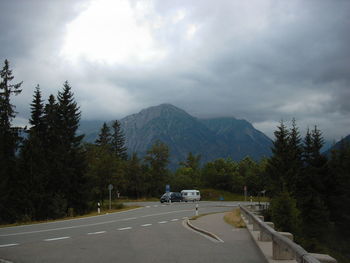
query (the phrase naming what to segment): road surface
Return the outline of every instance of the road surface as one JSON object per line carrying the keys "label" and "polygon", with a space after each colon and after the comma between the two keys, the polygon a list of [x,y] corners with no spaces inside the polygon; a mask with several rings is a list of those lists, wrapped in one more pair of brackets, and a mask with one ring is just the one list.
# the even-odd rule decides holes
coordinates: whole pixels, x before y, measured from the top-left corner
{"label": "road surface", "polygon": [[[265,262],[251,240],[242,240],[241,245],[233,245],[228,242],[219,242],[205,237],[184,226],[183,221],[187,218],[195,215],[195,203],[182,203],[162,204],[155,202],[140,203],[143,207],[136,209],[122,212],[79,219],[75,219],[56,222],[5,228],[0,228],[0,259],[12,262],[85,262],[210,262]],[[238,204],[234,202],[203,202],[199,203],[199,214],[230,211]]]}

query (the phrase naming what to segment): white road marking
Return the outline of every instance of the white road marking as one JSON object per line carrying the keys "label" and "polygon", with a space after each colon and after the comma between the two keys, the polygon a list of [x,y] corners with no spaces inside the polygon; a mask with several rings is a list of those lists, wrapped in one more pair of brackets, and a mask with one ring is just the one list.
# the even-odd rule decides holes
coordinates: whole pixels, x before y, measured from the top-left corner
{"label": "white road marking", "polygon": [[0,245],[0,248],[5,247],[16,246],[20,244],[14,243],[11,244],[8,244]]}
{"label": "white road marking", "polygon": [[26,234],[30,234],[46,232],[62,230],[79,228],[93,226],[107,224],[123,221],[126,221],[136,219],[136,217],[132,217],[132,218],[119,219],[115,220],[101,222],[88,224],[82,225],[72,226],[64,227],[49,229],[33,231],[23,232],[8,234],[0,234],[0,237],[11,236],[21,235]]}
{"label": "white road marking", "polygon": [[162,224],[169,222],[167,221],[161,221],[157,223]]}
{"label": "white road marking", "polygon": [[188,219],[188,217],[184,217],[181,219]]}
{"label": "white road marking", "polygon": [[136,217],[133,217],[129,218],[122,219],[119,221],[125,221],[138,219]]}
{"label": "white road marking", "polygon": [[87,235],[94,235],[106,233],[106,231],[97,231],[99,232],[95,232],[87,233]]}
{"label": "white road marking", "polygon": [[167,205],[162,205],[160,206],[165,207]]}
{"label": "white road marking", "polygon": [[160,215],[171,214],[176,213],[180,213],[184,212],[193,211],[193,209],[188,209],[186,210],[179,210],[175,211],[167,212],[160,213],[147,215],[141,216],[141,218],[148,217],[156,216]]}
{"label": "white road marking", "polygon": [[142,224],[144,225],[140,225],[143,227],[151,226],[153,224]]}
{"label": "white road marking", "polygon": [[68,236],[66,237],[60,237],[56,238],[46,239],[43,241],[53,241],[67,239],[71,238]]}
{"label": "white road marking", "polygon": [[158,207],[158,205],[154,205],[154,207]]}
{"label": "white road marking", "polygon": [[174,222],[180,220],[178,219],[173,219],[170,221]]}
{"label": "white road marking", "polygon": [[[69,219],[65,219],[57,221],[42,223],[39,224],[41,225],[52,224],[56,224],[65,223],[71,221],[88,220],[95,217],[103,217],[118,214],[128,213],[137,210],[141,209],[144,207],[139,207],[137,208],[132,209],[125,211],[115,212],[108,214],[102,214],[94,216],[85,217],[79,218]],[[26,225],[18,226],[7,227],[8,229],[15,228],[17,229],[22,228],[26,228],[30,227],[34,225],[40,225],[38,224],[30,224]],[[22,232],[25,234],[31,232]],[[0,235],[1,236],[10,236],[8,235]],[[20,234],[22,234],[23,233],[18,233]],[[17,233],[15,234],[16,236],[17,234]]]}
{"label": "white road marking", "polygon": [[[98,225],[109,224],[117,222],[135,219],[137,218],[133,217],[132,218],[120,219],[113,220],[95,223],[85,224],[75,226],[71,226],[55,228],[41,230],[31,231],[20,232],[7,234],[0,234],[0,237],[14,236],[21,235],[31,234],[47,232],[71,229],[94,226]],[[141,216],[141,218],[156,216],[161,215],[176,213],[180,213],[184,212],[193,211],[193,209],[188,209],[186,210],[180,210],[160,213],[147,215]],[[61,221],[58,223],[70,221],[68,220],[64,221]],[[80,219],[73,219],[76,220],[82,220]],[[121,213],[123,212],[118,212]]]}
{"label": "white road marking", "polygon": [[133,228],[131,227],[127,227],[123,228],[118,228],[119,231],[128,230]]}
{"label": "white road marking", "polygon": [[146,208],[150,208],[150,206],[146,206]]}

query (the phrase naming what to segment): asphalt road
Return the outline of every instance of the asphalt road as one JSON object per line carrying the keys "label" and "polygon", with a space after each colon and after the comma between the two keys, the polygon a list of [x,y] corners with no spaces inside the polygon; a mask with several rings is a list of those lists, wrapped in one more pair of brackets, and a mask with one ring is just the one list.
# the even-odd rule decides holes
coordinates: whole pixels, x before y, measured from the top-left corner
{"label": "asphalt road", "polygon": [[[170,205],[166,205],[155,202],[140,203],[143,207],[132,210],[87,218],[5,228],[0,228],[0,259],[12,262],[125,262],[236,262],[234,257],[244,258],[244,254],[256,253],[256,257],[249,257],[249,261],[241,262],[264,262],[255,248],[247,247],[246,252],[242,247],[236,248],[226,243],[221,243],[198,234],[183,225],[183,219],[195,215],[195,203],[174,203]],[[199,203],[199,214],[214,212],[230,211],[238,204],[234,202],[203,202]]]}

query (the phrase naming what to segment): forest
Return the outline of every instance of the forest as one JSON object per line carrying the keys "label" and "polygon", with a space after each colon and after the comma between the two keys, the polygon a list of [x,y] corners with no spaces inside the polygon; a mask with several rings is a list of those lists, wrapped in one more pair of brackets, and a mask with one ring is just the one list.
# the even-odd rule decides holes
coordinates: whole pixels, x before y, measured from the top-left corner
{"label": "forest", "polygon": [[163,143],[157,140],[142,159],[135,152],[129,157],[125,145],[125,137],[117,119],[111,126],[103,123],[96,143],[88,144],[83,141],[84,135],[77,135],[81,113],[70,84],[66,81],[56,95],[50,95],[46,101],[42,96],[40,86],[35,87],[32,101],[29,106],[31,114],[28,127],[16,127],[12,125],[17,113],[16,108],[11,102],[12,97],[21,94],[22,83],[12,83],[14,78],[9,63],[6,59],[1,72],[0,95],[0,224],[29,221],[55,219],[75,215],[82,215],[96,208],[96,203],[108,200],[108,185],[112,183],[114,198],[119,192],[122,197],[133,199],[149,197],[158,197],[164,192],[166,183],[171,185],[171,191],[179,191],[183,189],[204,189],[211,188],[241,194],[246,185],[249,195],[257,196],[263,193],[270,198],[270,207],[264,212],[266,218],[271,219],[279,230],[294,232],[297,241],[310,251],[330,253],[343,260],[350,258],[349,238],[350,206],[350,146],[345,144],[325,156],[320,152],[324,142],[321,132],[316,125],[302,136],[294,119],[289,128],[283,120],[275,130],[271,157],[256,162],[249,157],[239,161],[228,159],[218,159],[201,165],[201,156],[190,153],[176,171],[169,171],[168,166],[170,149]]}

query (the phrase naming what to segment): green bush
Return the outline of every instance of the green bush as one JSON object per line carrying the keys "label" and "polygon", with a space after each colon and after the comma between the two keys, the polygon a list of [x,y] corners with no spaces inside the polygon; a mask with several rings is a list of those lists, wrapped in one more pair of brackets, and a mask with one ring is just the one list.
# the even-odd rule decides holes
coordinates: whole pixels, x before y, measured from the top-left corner
{"label": "green bush", "polygon": [[271,206],[271,214],[272,220],[275,224],[276,228],[280,231],[290,232],[295,234],[299,232],[300,222],[299,215],[300,213],[296,206],[296,200],[290,196],[289,192],[284,192],[272,199]]}

